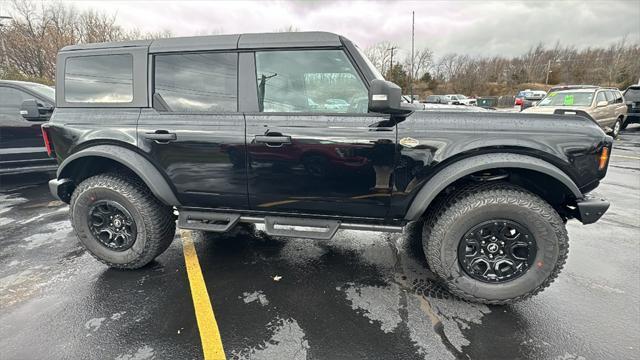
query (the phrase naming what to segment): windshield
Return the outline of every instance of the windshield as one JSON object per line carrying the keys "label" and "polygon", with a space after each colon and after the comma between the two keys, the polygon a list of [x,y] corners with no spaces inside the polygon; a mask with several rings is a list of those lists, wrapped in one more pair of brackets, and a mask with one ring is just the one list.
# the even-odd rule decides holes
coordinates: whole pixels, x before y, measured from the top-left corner
{"label": "windshield", "polygon": [[360,49],[356,44],[355,47],[357,51],[360,56],[365,62],[372,72],[375,78],[378,79],[385,80],[384,76],[382,75],[376,67]]}
{"label": "windshield", "polygon": [[625,101],[638,102],[640,102],[640,88],[628,88],[624,93]]}
{"label": "windshield", "polygon": [[46,98],[51,100],[55,100],[55,91],[52,87],[40,84],[34,83],[23,83],[22,85],[32,91]]}
{"label": "windshield", "polygon": [[561,92],[552,92],[548,94],[549,95],[539,102],[538,106],[590,106],[593,100],[594,92],[578,92],[565,91]]}

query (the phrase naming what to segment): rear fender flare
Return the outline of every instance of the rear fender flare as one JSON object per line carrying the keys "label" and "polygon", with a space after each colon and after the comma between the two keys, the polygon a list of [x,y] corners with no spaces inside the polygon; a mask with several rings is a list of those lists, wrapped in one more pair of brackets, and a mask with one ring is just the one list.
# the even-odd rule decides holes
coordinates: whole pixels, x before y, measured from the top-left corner
{"label": "rear fender flare", "polygon": [[129,149],[118,146],[110,145],[97,145],[77,152],[65,159],[58,168],[57,175],[58,179],[63,179],[69,177],[65,169],[76,160],[89,156],[106,158],[116,161],[134,172],[147,186],[157,198],[167,205],[174,206],[179,206],[180,204],[171,187],[157,168],[148,160],[141,155]]}
{"label": "rear fender flare", "polygon": [[405,216],[405,220],[410,221],[415,221],[419,219],[431,203],[440,193],[444,189],[456,181],[466,176],[479,171],[501,168],[515,168],[536,171],[551,176],[566,186],[577,200],[583,199],[583,195],[579,188],[569,176],[557,167],[543,160],[526,155],[507,153],[494,153],[466,158],[449,165],[440,171],[429,180],[420,190],[411,204]]}

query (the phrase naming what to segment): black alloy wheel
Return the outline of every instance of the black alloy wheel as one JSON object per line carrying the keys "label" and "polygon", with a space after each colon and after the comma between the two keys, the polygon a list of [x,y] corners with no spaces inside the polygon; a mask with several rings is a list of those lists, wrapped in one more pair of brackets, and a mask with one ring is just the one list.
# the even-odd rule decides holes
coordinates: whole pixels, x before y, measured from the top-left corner
{"label": "black alloy wheel", "polygon": [[535,239],[529,230],[524,226],[514,221],[502,219],[484,221],[470,229],[462,238],[458,247],[458,260],[461,267],[470,277],[480,281],[492,283],[503,283],[517,278],[525,273],[533,265],[537,251]]}
{"label": "black alloy wheel", "polygon": [[129,211],[121,205],[114,201],[110,200],[99,200],[90,207],[88,213],[88,223],[91,233],[99,243],[111,250],[116,251],[123,251],[132,247],[136,239],[137,234],[135,221]]}

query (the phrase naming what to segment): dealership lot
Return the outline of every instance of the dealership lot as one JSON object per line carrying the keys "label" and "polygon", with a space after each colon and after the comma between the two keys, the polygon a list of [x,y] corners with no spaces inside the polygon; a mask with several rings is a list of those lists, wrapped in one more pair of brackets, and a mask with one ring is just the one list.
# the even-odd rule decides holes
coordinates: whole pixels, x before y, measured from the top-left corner
{"label": "dealership lot", "polygon": [[[519,358],[528,359],[637,359],[640,344],[640,125],[631,125],[615,143],[608,175],[595,193],[611,200],[612,207],[599,223],[585,226],[573,220],[568,226],[572,246],[567,266],[555,284],[535,298],[511,306],[495,307],[467,303],[453,298],[431,281],[431,275],[424,268],[424,258],[412,249],[413,239],[404,235],[341,231],[330,241],[272,238],[260,232],[240,231],[220,239],[209,239],[201,233],[179,231],[171,248],[150,265],[138,271],[113,271],[92,258],[80,247],[68,221],[68,206],[51,198],[46,185],[48,174],[0,177],[0,358],[5,359],[62,358],[108,359],[203,358],[203,347],[220,347],[213,337],[200,340],[204,325],[195,321],[201,308],[194,308],[193,291],[207,289],[226,357],[244,359],[415,359]],[[182,250],[186,238],[194,241],[203,282],[187,273],[186,263],[195,261]]]}

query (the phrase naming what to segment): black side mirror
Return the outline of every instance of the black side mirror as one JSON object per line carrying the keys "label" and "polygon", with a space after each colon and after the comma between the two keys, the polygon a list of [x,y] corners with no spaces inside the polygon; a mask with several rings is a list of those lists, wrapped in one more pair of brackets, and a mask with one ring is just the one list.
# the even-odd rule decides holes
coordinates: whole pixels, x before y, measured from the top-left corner
{"label": "black side mirror", "polygon": [[47,121],[50,117],[53,110],[53,107],[41,104],[37,100],[33,99],[29,99],[22,102],[20,109],[20,113],[26,120],[31,121]]}
{"label": "black side mirror", "polygon": [[415,109],[404,107],[401,104],[402,91],[400,87],[392,82],[378,79],[373,79],[370,85],[369,92],[369,111],[374,112],[390,114],[408,114]]}

